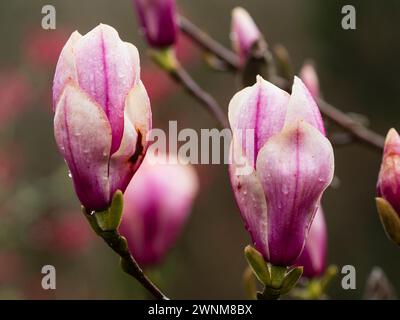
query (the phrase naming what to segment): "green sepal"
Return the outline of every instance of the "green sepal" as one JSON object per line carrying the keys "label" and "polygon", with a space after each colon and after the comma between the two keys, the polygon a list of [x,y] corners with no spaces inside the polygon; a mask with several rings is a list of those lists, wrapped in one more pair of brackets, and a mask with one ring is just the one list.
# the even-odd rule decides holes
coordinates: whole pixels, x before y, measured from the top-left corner
{"label": "green sepal", "polygon": [[243,284],[245,291],[246,297],[251,300],[253,300],[257,299],[257,291],[256,282],[253,270],[250,266],[247,266],[243,274]]}
{"label": "green sepal", "polygon": [[388,201],[383,198],[377,197],[376,202],[377,210],[386,233],[389,238],[398,245],[400,246],[400,217]]}
{"label": "green sepal", "polygon": [[244,250],[246,259],[247,259],[248,263],[252,270],[253,270],[254,274],[261,283],[265,285],[269,285],[271,282],[271,277],[270,272],[266,263],[263,257],[260,252],[259,252],[254,248],[252,246],[248,245]]}
{"label": "green sepal", "polygon": [[[260,292],[257,293],[257,299],[262,300],[273,300],[277,299],[282,295],[287,294],[296,284],[303,272],[303,267],[301,266],[289,268],[285,266],[276,266],[266,262],[260,252],[251,246],[249,245],[244,248],[245,256],[251,269],[258,280],[264,285],[264,289],[262,293]],[[245,288],[249,291],[247,287]],[[245,284],[248,286],[248,283]]]}
{"label": "green sepal", "polygon": [[321,278],[321,286],[322,292],[325,292],[326,289],[338,273],[338,267],[335,265],[329,265]]}
{"label": "green sepal", "polygon": [[162,69],[168,72],[169,72],[173,71],[177,69],[179,65],[179,63],[176,57],[174,48],[172,47],[165,47],[167,48],[155,49],[150,49],[149,51],[149,55],[156,64]]}
{"label": "green sepal", "polygon": [[308,300],[315,300],[322,299],[328,286],[336,276],[338,272],[337,266],[333,265],[329,265],[324,273],[321,277],[317,277],[310,279],[306,280],[302,287],[297,287],[292,290],[292,297],[299,299]]}
{"label": "green sepal", "polygon": [[281,290],[279,289],[275,289],[271,287],[266,286],[264,289],[264,291],[262,293],[258,292],[257,295],[257,299],[260,300],[276,300],[280,298],[281,294]]}
{"label": "green sepal", "polygon": [[281,294],[283,295],[289,292],[296,284],[300,278],[303,272],[303,268],[304,267],[300,266],[299,267],[295,267],[290,270],[289,271],[285,276],[283,280],[281,290]]}
{"label": "green sepal", "polygon": [[269,264],[270,271],[271,277],[271,281],[269,285],[271,288],[276,289],[281,289],[282,287],[283,282],[286,276],[287,268],[288,267],[280,266],[276,266]]}
{"label": "green sepal", "polygon": [[87,209],[83,206],[81,206],[81,208],[82,212],[89,223],[91,227],[95,232],[98,236],[99,235],[103,232],[102,231],[98,225],[98,224],[93,214],[87,211]]}
{"label": "green sepal", "polygon": [[93,230],[99,235],[105,232],[111,232],[117,230],[121,222],[123,209],[123,194],[119,189],[114,193],[110,207],[103,211],[89,212],[83,206],[82,209]]}

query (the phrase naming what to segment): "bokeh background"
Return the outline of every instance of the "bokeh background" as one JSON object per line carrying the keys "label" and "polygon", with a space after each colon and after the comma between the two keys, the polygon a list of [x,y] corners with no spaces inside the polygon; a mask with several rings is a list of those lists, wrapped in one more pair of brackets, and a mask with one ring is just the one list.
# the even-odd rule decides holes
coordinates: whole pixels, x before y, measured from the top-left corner
{"label": "bokeh background", "polygon": [[[59,299],[119,299],[146,298],[146,294],[133,280],[120,271],[117,258],[100,239],[94,236],[82,216],[64,163],[56,148],[53,135],[53,116],[51,104],[51,83],[58,55],[69,34],[75,29],[85,33],[101,22],[114,26],[124,40],[134,43],[141,53],[143,79],[151,97],[155,127],[167,128],[168,120],[178,120],[178,128],[212,128],[215,122],[201,107],[174,84],[146,57],[146,46],[139,33],[131,0],[112,1],[108,0],[61,1],[49,0],[8,0],[0,2],[0,271],[0,298]],[[290,50],[294,67],[298,71],[305,59],[313,59],[318,69],[324,98],[344,110],[365,115],[370,121],[370,127],[384,135],[391,126],[400,129],[400,28],[400,2],[396,0],[377,1],[259,0],[211,0],[195,1],[179,1],[180,11],[225,45],[229,46],[230,12],[237,4],[247,8],[271,45],[282,43]],[[249,242],[231,193],[226,165],[197,165],[196,170],[200,179],[201,189],[182,235],[163,265],[148,272],[172,298],[244,298],[241,275],[246,265],[242,250]],[[366,277],[374,266],[381,266],[394,286],[400,291],[400,251],[386,238],[375,210],[374,202],[375,186],[381,155],[368,147],[352,144],[336,148],[336,174],[341,183],[326,192],[323,201],[329,229],[329,262],[341,266],[349,264],[355,266],[357,273],[357,289],[345,291],[340,286],[340,275],[328,292],[334,298],[357,299],[362,297]],[[208,70],[201,53],[184,36],[179,36],[178,55],[196,80],[217,98],[225,109],[237,86],[237,79],[232,75]],[[41,287],[41,267],[47,264],[55,265],[57,272],[57,290],[44,291]],[[357,13],[357,30],[346,31],[341,28],[341,7],[346,4],[355,5]],[[41,30],[41,7],[49,3],[56,7],[57,30]]]}

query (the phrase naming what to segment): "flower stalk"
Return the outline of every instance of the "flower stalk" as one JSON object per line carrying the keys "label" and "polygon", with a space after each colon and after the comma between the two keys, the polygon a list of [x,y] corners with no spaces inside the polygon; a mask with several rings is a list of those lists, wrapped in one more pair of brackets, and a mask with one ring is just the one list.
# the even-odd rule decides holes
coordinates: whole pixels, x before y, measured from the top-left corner
{"label": "flower stalk", "polygon": [[97,235],[101,237],[110,248],[120,256],[120,263],[122,270],[137,280],[155,299],[164,300],[169,300],[161,291],[144,273],[131,254],[128,247],[127,240],[122,236],[120,234],[118,230],[121,221],[123,206],[123,197],[122,193],[119,189],[114,195],[111,205],[108,209],[100,212],[89,212],[82,206],[82,212]]}

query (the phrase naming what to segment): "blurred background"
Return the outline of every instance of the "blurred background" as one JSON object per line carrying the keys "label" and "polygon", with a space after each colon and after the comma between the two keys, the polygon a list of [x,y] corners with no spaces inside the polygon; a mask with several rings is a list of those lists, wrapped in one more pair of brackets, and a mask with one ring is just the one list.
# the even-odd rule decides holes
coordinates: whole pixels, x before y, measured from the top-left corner
{"label": "blurred background", "polygon": [[[93,235],[80,211],[80,206],[74,194],[66,166],[55,145],[53,134],[53,116],[51,102],[52,79],[60,50],[72,31],[77,29],[84,34],[101,22],[115,26],[123,40],[135,43],[141,54],[143,80],[148,90],[152,104],[154,127],[167,129],[169,120],[178,120],[178,128],[214,128],[214,120],[194,101],[164,75],[146,56],[146,46],[139,33],[131,0],[41,1],[7,0],[0,3],[0,298],[59,299],[121,299],[146,298],[146,293],[118,268],[118,259],[104,243]],[[396,0],[379,1],[255,0],[204,0],[200,1],[178,1],[181,12],[225,45],[230,47],[230,12],[237,4],[245,7],[254,18],[270,44],[284,44],[290,52],[297,72],[306,58],[316,62],[324,98],[343,110],[363,114],[370,120],[370,127],[384,135],[391,126],[400,129],[400,27],[400,2]],[[200,179],[200,191],[183,233],[166,260],[159,268],[149,271],[152,278],[173,298],[210,298],[235,299],[244,298],[241,279],[246,264],[242,249],[250,242],[231,194],[226,165],[197,165],[196,170]],[[329,231],[329,262],[339,266],[354,265],[357,272],[357,289],[345,291],[340,286],[340,275],[331,285],[329,293],[333,298],[361,299],[367,276],[374,266],[381,266],[395,287],[400,291],[400,250],[386,238],[375,209],[374,195],[381,154],[364,146],[352,144],[336,148],[336,174],[340,182],[336,188],[329,188],[323,200]],[[202,59],[202,53],[184,37],[179,36],[178,55],[195,79],[227,109],[228,102],[237,89],[237,79],[232,75],[209,70]],[[41,287],[41,267],[48,264],[55,265],[57,272],[57,289],[45,291]],[[341,7],[346,4],[354,4],[357,14],[357,30],[341,29]],[[43,30],[41,8],[47,4],[56,6],[57,30]]]}

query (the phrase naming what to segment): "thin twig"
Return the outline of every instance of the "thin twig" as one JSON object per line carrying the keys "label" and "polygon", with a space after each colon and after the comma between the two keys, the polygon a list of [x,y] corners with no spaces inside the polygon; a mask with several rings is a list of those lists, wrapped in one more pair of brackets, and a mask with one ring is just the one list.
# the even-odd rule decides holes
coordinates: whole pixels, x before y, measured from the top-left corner
{"label": "thin twig", "polygon": [[[350,116],[323,100],[319,98],[318,103],[322,114],[345,130],[351,133],[357,140],[375,148],[377,151],[382,151],[384,144],[384,137],[353,120]],[[195,43],[204,49],[212,53],[222,60],[233,69],[238,70],[238,59],[235,53],[224,47],[191,22],[186,18],[180,16],[180,29],[185,34]],[[278,86],[287,91],[289,90],[287,83],[280,78],[269,79]]]}
{"label": "thin twig", "polygon": [[[117,220],[120,222],[122,212],[123,204],[122,192],[117,191],[113,198],[113,200],[109,209],[105,211],[93,213],[93,214],[88,210],[82,206],[82,212],[95,233],[102,238],[111,249],[119,255],[122,270],[137,280],[155,299],[162,300],[170,300],[161,291],[144,273],[135,260],[130,252],[126,238],[121,235],[117,229],[119,222],[116,226],[114,220],[117,216]],[[110,212],[114,213],[110,221]]]}
{"label": "thin twig", "polygon": [[169,75],[178,83],[182,85],[193,97],[207,107],[207,110],[216,118],[219,123],[220,127],[224,128],[228,128],[229,126],[226,115],[223,112],[221,107],[218,103],[210,94],[205,91],[199,86],[182,66],[179,66],[169,71]]}
{"label": "thin twig", "polygon": [[333,121],[339,126],[349,132],[353,135],[355,139],[370,146],[374,147],[378,151],[382,151],[384,144],[385,138],[379,134],[367,128],[356,121],[350,117],[350,116],[321,99],[318,99],[318,105],[322,113],[328,118]]}
{"label": "thin twig", "polygon": [[111,248],[120,256],[121,260],[121,266],[124,271],[133,277],[146,289],[151,293],[154,298],[161,300],[168,300],[168,299],[155,284],[154,285],[148,277],[147,277],[134,259],[129,251],[128,247],[126,243],[126,239],[121,236],[118,231],[102,232],[100,235],[110,248]]}
{"label": "thin twig", "polygon": [[220,44],[186,18],[180,15],[178,21],[179,26],[181,31],[186,35],[193,41],[202,48],[206,51],[210,52],[223,61],[232,69],[235,70],[239,68],[239,59],[236,54],[231,51]]}

